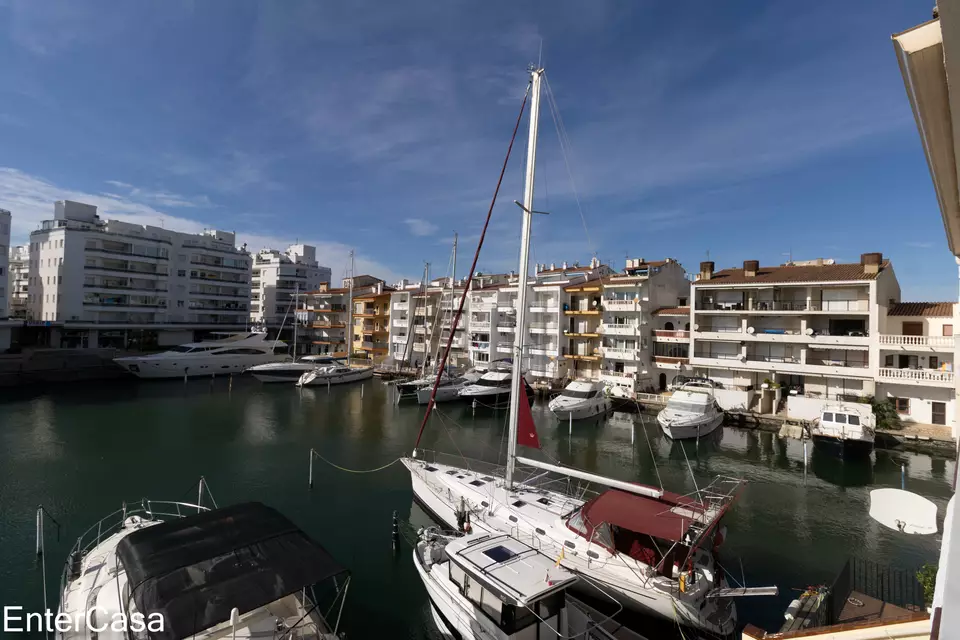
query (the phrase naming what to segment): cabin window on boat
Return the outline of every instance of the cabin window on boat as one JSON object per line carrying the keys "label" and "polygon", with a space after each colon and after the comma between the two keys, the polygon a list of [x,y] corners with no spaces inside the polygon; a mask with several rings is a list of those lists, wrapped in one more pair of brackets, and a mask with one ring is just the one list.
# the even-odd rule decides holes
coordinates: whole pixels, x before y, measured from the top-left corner
{"label": "cabin window on boat", "polygon": [[834,422],[840,424],[846,424],[847,422],[847,417],[845,414],[837,413],[834,416]]}
{"label": "cabin window on boat", "polygon": [[849,415],[847,416],[848,420],[848,424],[853,425],[860,425],[860,420],[859,416],[855,415]]}
{"label": "cabin window on boat", "polygon": [[687,412],[697,414],[704,414],[706,411],[707,405],[671,399],[668,403],[668,407],[673,410]]}
{"label": "cabin window on boat", "polygon": [[180,346],[171,347],[168,351],[182,353],[187,353],[192,351],[193,349],[192,347],[180,345]]}
{"label": "cabin window on boat", "polygon": [[453,562],[449,562],[449,579],[463,591],[464,580],[465,576],[464,570]]}
{"label": "cabin window on boat", "polygon": [[488,387],[498,387],[509,388],[511,385],[511,379],[493,380],[482,378],[475,383],[477,386]]}
{"label": "cabin window on boat", "polygon": [[833,417],[833,413],[831,412],[824,412],[822,415],[822,421],[827,422],[831,422],[834,420]]}
{"label": "cabin window on boat", "polygon": [[595,397],[599,394],[598,390],[579,391],[575,390],[564,390],[561,395],[564,397],[573,398],[583,399],[587,399]]}

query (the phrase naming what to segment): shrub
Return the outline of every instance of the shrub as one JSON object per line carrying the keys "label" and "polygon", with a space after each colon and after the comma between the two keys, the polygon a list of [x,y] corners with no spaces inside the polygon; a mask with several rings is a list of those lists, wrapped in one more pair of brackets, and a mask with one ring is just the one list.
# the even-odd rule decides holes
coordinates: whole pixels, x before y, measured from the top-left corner
{"label": "shrub", "polygon": [[888,399],[879,400],[873,397],[870,402],[876,421],[877,428],[890,429],[898,430],[904,428],[894,404]]}
{"label": "shrub", "polygon": [[928,607],[932,604],[934,595],[938,565],[931,563],[925,563],[916,574],[917,579],[920,583],[923,589],[925,603]]}

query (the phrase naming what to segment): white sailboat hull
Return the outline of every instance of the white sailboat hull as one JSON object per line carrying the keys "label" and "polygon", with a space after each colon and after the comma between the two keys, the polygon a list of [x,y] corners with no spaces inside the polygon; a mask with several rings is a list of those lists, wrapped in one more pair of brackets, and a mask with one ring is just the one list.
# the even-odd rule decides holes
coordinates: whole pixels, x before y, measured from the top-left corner
{"label": "white sailboat hull", "polygon": [[[558,511],[569,511],[584,503],[556,492],[527,489],[520,485],[508,493],[501,478],[482,474],[452,466],[404,458],[403,463],[410,470],[414,498],[442,526],[453,530],[457,528],[456,510],[463,500],[467,505],[481,509],[482,515],[470,519],[474,530],[507,533],[523,539],[536,537],[543,553],[560,555],[560,548],[564,549],[563,566],[590,578],[578,582],[573,590],[596,597],[612,596],[626,608],[672,620],[679,620],[682,624],[725,634],[734,631],[735,614],[718,626],[712,624],[708,619],[717,601],[708,599],[702,614],[692,592],[688,598],[671,596],[667,589],[676,585],[674,581],[647,575],[645,587],[640,578],[650,570],[622,554],[612,555],[597,544],[589,545],[566,527],[563,522],[547,513],[539,517],[524,512],[525,519],[514,522],[509,519],[514,512],[507,506],[521,499],[528,504],[524,508],[536,506],[535,500],[544,498],[559,506]],[[475,488],[467,482],[491,477],[483,486]],[[606,595],[590,585],[590,580],[598,583]],[[548,534],[542,535],[535,533],[537,526]],[[597,554],[596,560],[587,555],[587,550]],[[566,542],[574,544],[577,549],[571,550]],[[481,508],[483,501],[489,506]]]}
{"label": "white sailboat hull", "polygon": [[316,365],[311,363],[281,363],[283,362],[256,366],[245,370],[262,383],[286,383],[290,384],[294,383],[306,372],[314,369]]}
{"label": "white sailboat hull", "polygon": [[555,400],[550,402],[549,409],[558,420],[563,421],[568,420],[572,417],[573,420],[578,420],[595,417],[606,413],[612,409],[612,402],[608,397],[587,400],[576,404],[568,403],[559,403],[555,404]]}
{"label": "white sailboat hull", "polygon": [[351,383],[371,378],[373,375],[373,367],[356,368],[349,372],[328,374],[309,372],[303,374],[297,383],[298,386],[321,386]]}
{"label": "white sailboat hull", "polygon": [[673,439],[693,439],[706,436],[714,432],[722,423],[724,417],[722,413],[704,416],[704,420],[698,420],[681,424],[664,419],[661,419],[658,414],[658,423],[665,435]]}

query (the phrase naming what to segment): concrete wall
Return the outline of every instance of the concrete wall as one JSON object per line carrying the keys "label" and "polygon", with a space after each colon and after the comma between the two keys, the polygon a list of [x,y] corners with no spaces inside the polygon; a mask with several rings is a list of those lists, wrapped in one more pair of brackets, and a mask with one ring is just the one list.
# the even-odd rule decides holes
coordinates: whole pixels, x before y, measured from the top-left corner
{"label": "concrete wall", "polygon": [[886,399],[893,398],[909,398],[909,412],[900,414],[902,422],[913,422],[929,424],[933,423],[932,414],[933,402],[943,402],[946,406],[946,424],[952,428],[955,436],[957,431],[956,410],[956,393],[954,389],[949,387],[941,388],[923,386],[888,384],[882,383],[877,385],[877,397]]}
{"label": "concrete wall", "polygon": [[733,389],[717,389],[715,392],[715,398],[718,404],[723,410],[730,411],[745,411],[750,409],[755,391],[741,391]]}

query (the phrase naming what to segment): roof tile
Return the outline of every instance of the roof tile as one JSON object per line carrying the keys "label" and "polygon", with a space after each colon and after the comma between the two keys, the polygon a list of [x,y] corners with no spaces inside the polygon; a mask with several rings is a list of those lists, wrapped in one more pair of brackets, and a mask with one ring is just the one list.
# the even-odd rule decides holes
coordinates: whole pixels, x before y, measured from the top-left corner
{"label": "roof tile", "polygon": [[[867,274],[860,263],[844,263],[846,264],[760,267],[755,276],[745,276],[743,268],[733,268],[716,271],[709,280],[696,280],[693,284],[697,286],[719,286],[735,284],[828,282],[839,281],[864,281],[875,280],[879,274]],[[889,267],[889,261],[884,260],[880,266],[880,272]]]}
{"label": "roof tile", "polygon": [[954,302],[901,302],[891,306],[887,313],[888,317],[892,316],[915,317],[953,317]]}

